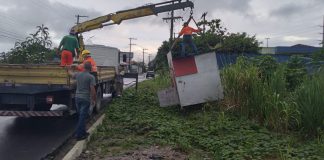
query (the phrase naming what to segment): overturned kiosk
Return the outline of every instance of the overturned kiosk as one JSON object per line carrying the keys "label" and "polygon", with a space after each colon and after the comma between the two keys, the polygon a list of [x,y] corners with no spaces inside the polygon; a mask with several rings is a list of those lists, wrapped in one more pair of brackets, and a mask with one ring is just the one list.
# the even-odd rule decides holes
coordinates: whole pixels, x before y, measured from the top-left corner
{"label": "overturned kiosk", "polygon": [[217,63],[216,53],[214,52],[206,53],[190,56],[179,58],[173,58],[171,51],[167,55],[168,62],[172,84],[168,89],[162,90],[158,92],[158,96],[161,107],[180,105],[182,109],[182,107],[194,105],[212,101],[216,101],[223,98],[223,88],[221,84],[220,72]]}

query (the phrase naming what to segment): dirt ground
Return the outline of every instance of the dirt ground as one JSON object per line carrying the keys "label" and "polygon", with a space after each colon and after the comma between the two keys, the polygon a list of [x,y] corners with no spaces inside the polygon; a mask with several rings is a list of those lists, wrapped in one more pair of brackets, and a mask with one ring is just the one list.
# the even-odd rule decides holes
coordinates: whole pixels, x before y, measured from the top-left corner
{"label": "dirt ground", "polygon": [[176,151],[170,147],[165,147],[153,146],[149,148],[135,150],[124,152],[117,156],[110,156],[104,157],[97,155],[96,155],[90,151],[86,151],[82,153],[82,155],[77,159],[82,160],[86,160],[90,159],[99,160],[186,160],[189,158],[186,154]]}

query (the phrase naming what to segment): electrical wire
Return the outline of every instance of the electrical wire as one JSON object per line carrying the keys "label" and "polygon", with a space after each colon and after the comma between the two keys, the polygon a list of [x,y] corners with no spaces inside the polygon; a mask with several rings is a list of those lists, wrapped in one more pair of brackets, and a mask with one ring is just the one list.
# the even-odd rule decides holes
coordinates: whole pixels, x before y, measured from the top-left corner
{"label": "electrical wire", "polygon": [[11,37],[6,35],[0,34],[0,37],[3,37],[9,39],[7,38],[19,41],[24,41],[22,40],[17,38]]}
{"label": "electrical wire", "polygon": [[7,32],[1,31],[0,29],[0,33],[3,34],[13,37],[21,39],[24,39],[21,37],[17,36],[13,34],[11,34]]}

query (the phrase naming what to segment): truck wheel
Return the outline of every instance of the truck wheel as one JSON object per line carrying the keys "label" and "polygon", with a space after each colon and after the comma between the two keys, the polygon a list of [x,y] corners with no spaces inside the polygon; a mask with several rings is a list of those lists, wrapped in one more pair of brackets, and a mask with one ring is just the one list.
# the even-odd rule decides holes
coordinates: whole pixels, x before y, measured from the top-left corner
{"label": "truck wheel", "polygon": [[96,99],[96,103],[94,109],[96,113],[100,113],[99,112],[101,109],[101,103],[103,94],[102,91],[101,87],[98,87],[97,90],[96,97],[97,95]]}

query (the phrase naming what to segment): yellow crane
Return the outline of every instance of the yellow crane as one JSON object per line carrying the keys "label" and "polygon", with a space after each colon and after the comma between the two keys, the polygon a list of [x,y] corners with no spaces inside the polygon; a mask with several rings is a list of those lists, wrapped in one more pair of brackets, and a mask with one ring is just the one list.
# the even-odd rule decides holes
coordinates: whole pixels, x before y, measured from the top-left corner
{"label": "yellow crane", "polygon": [[163,3],[149,4],[143,6],[127,10],[120,11],[102,16],[83,22],[76,25],[71,28],[71,31],[74,31],[77,35],[79,42],[81,51],[84,50],[84,42],[81,33],[101,28],[105,26],[107,26],[117,24],[119,25],[123,20],[127,20],[137,18],[153,15],[158,15],[159,13],[166,12],[174,10],[189,8],[193,8],[194,7],[194,3],[188,0],[184,1],[180,0],[171,0],[173,1],[161,2]]}

